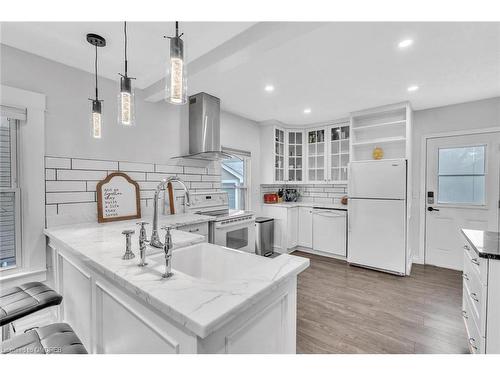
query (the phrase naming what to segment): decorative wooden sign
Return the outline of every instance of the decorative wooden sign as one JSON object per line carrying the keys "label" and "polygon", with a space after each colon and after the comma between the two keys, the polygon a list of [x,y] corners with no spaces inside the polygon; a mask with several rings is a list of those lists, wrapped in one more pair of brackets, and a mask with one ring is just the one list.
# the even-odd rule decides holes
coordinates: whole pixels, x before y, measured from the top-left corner
{"label": "decorative wooden sign", "polygon": [[141,218],[140,195],[139,185],[126,174],[120,172],[116,172],[110,174],[103,180],[97,184],[97,197],[98,219],[99,223],[116,221]]}

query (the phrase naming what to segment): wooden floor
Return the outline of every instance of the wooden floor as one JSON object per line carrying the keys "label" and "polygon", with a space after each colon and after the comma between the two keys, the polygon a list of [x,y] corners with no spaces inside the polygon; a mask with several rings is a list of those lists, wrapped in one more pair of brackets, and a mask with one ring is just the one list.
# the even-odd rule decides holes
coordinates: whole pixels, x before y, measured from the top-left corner
{"label": "wooden floor", "polygon": [[309,258],[311,262],[310,267],[299,275],[298,287],[297,336],[297,353],[468,353],[466,333],[461,315],[462,285],[461,272],[430,266],[414,265],[410,277],[400,277],[347,265],[346,262],[296,251],[292,254]]}

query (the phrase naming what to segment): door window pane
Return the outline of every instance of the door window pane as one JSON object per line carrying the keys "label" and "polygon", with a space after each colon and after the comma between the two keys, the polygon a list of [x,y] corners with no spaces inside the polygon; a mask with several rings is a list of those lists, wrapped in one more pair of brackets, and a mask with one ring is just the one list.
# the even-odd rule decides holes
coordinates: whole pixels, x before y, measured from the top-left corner
{"label": "door window pane", "polygon": [[485,166],[486,146],[472,146],[468,147],[444,148],[438,150],[438,203],[451,204],[485,205]]}

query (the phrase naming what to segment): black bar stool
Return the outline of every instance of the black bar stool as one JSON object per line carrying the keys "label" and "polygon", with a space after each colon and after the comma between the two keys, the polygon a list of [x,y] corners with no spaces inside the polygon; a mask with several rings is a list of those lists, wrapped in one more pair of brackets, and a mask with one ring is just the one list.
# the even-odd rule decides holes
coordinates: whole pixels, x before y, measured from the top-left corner
{"label": "black bar stool", "polygon": [[0,326],[2,326],[2,342],[0,348],[0,353],[45,354],[86,354],[87,352],[77,336],[68,324],[64,323],[56,323],[41,327],[30,329],[21,334],[9,339],[9,334],[8,325],[17,319],[21,318],[48,307],[59,305],[62,300],[62,296],[57,293],[46,285],[39,282],[30,282],[17,287],[10,288],[0,292]]}

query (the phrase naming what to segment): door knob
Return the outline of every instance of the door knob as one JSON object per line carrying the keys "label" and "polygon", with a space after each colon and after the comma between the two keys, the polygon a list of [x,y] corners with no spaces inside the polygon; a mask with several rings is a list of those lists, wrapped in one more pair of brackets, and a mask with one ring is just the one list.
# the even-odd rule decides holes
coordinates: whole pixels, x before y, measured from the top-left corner
{"label": "door knob", "polygon": [[434,211],[441,211],[438,209],[436,209],[432,207],[428,207],[427,210],[431,212]]}

